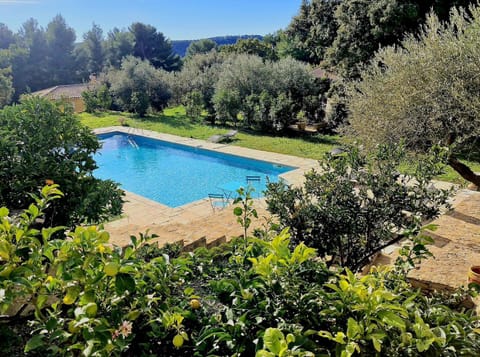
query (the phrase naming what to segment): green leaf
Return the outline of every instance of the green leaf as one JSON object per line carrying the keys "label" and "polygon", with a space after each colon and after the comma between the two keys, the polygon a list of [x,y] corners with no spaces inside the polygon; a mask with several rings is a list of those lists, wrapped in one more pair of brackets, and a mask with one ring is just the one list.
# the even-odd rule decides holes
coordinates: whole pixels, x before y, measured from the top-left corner
{"label": "green leaf", "polygon": [[356,339],[359,337],[361,337],[362,333],[363,332],[361,327],[357,322],[357,321],[352,318],[349,318],[347,324],[347,335],[348,339]]}
{"label": "green leaf", "polygon": [[134,292],[135,290],[135,282],[133,278],[129,275],[127,274],[120,273],[116,275],[115,280],[115,286],[117,294],[122,294],[126,291]]}
{"label": "green leaf", "polygon": [[127,314],[126,319],[130,321],[134,321],[135,320],[140,316],[141,312],[140,310],[135,310],[131,311]]}
{"label": "green leaf", "polygon": [[82,293],[80,299],[80,305],[83,306],[88,304],[89,303],[95,302],[95,291],[91,290],[87,290]]}
{"label": "green leaf", "polygon": [[420,352],[424,352],[428,350],[433,342],[435,342],[435,338],[430,338],[425,340],[419,339],[417,339],[416,344],[417,350]]}
{"label": "green leaf", "polygon": [[58,227],[44,228],[42,228],[41,232],[43,240],[44,244],[45,243],[50,239],[53,234],[64,229],[66,227],[59,226]]}
{"label": "green leaf", "polygon": [[82,354],[87,357],[91,355],[92,353],[95,342],[94,340],[88,340],[87,343],[87,347],[83,350]]}
{"label": "green leaf", "polygon": [[188,287],[184,289],[184,294],[187,296],[193,295],[194,291],[195,290],[191,287]]}
{"label": "green leaf", "polygon": [[237,216],[241,216],[243,213],[243,209],[240,207],[235,207],[233,211],[234,215]]}
{"label": "green leaf", "polygon": [[67,305],[71,305],[74,303],[78,296],[80,292],[80,288],[78,287],[72,287],[67,289],[67,293],[64,297],[63,299],[63,303]]}
{"label": "green leaf", "polygon": [[9,210],[5,207],[0,207],[0,218],[7,217],[9,214]]}
{"label": "green leaf", "polygon": [[286,337],[286,341],[287,345],[291,343],[295,342],[295,338],[293,334],[288,334]]}
{"label": "green leaf", "polygon": [[271,351],[274,355],[278,356],[280,353],[284,344],[285,344],[285,338],[283,334],[279,329],[275,328],[267,328],[264,335],[263,340],[264,340],[264,344],[270,352]]}
{"label": "green leaf", "polygon": [[132,255],[134,253],[134,249],[130,246],[128,246],[125,248],[124,255],[124,259],[129,259]]}
{"label": "green leaf", "polygon": [[378,352],[382,352],[381,351],[383,340],[386,336],[386,334],[382,333],[372,333],[367,336],[372,342],[376,351]]}
{"label": "green leaf", "polygon": [[41,309],[44,305],[48,298],[48,296],[46,295],[39,295],[37,299],[36,306],[39,309]]}
{"label": "green leaf", "polygon": [[26,344],[24,350],[25,353],[27,353],[31,351],[44,345],[44,340],[43,342],[44,336],[45,335],[34,335]]}
{"label": "green leaf", "polygon": [[390,311],[379,311],[379,316],[384,323],[392,327],[393,327],[399,328],[403,330],[407,327],[403,319],[394,313]]}
{"label": "green leaf", "polygon": [[272,353],[265,350],[259,350],[258,352],[257,350],[256,357],[275,357],[275,354]]}
{"label": "green leaf", "polygon": [[1,260],[8,261],[10,260],[10,245],[8,242],[4,241],[3,241],[1,242],[0,243],[0,256]]}

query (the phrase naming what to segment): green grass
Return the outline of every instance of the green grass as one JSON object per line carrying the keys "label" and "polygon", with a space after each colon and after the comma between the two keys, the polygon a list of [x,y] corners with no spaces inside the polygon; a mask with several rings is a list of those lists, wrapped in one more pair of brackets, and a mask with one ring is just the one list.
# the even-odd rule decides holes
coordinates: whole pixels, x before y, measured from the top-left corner
{"label": "green grass", "polygon": [[[459,174],[449,166],[446,167],[446,172],[443,174],[437,177],[438,180],[446,181],[456,183],[465,186],[469,183],[468,182],[459,176]],[[480,172],[480,163],[467,160],[462,160],[463,163],[470,167],[471,170],[475,172]]]}
{"label": "green grass", "polygon": [[[79,114],[80,119],[83,124],[93,129],[97,128],[120,125],[119,118],[126,118],[126,124],[131,127],[145,129],[163,133],[205,140],[214,135],[226,133],[233,128],[228,127],[214,126],[206,124],[202,121],[197,121],[187,118],[183,107],[175,107],[167,109],[161,114],[144,118],[137,118],[131,114],[115,112],[93,114],[85,113]],[[339,137],[334,136],[318,135],[306,138],[295,138],[272,136],[254,133],[240,131],[231,143],[233,145],[260,150],[285,154],[314,159],[321,159],[325,152],[330,151],[334,147],[340,145]]]}
{"label": "green grass", "polygon": [[[120,125],[119,118],[126,118],[126,124],[131,127],[145,129],[163,133],[205,140],[214,135],[226,133],[231,127],[211,126],[200,120],[196,121],[186,117],[184,107],[175,107],[164,110],[163,114],[152,115],[145,118],[139,118],[127,113],[113,112],[92,114],[86,113],[79,114],[81,122],[92,129],[97,128]],[[324,153],[341,144],[341,138],[337,136],[319,135],[309,137],[297,138],[274,136],[256,133],[244,132],[239,132],[231,144],[243,147],[272,152],[319,160],[323,157]],[[446,173],[436,178],[440,180],[457,183],[465,186],[466,182],[450,167],[446,167]],[[466,160],[462,161],[476,172],[480,172],[480,162]]]}

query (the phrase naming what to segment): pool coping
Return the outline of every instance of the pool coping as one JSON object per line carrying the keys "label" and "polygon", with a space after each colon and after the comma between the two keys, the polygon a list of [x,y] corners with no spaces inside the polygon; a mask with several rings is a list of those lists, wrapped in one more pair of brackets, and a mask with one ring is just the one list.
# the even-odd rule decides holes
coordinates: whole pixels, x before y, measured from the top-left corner
{"label": "pool coping", "polygon": [[[113,242],[122,245],[127,244],[126,238],[141,231],[146,227],[153,227],[158,228],[163,225],[182,224],[206,219],[213,214],[208,197],[174,208],[165,205],[129,191],[126,191],[126,202],[124,206],[124,214],[122,218],[105,224],[105,229],[109,231]],[[304,183],[304,174],[312,169],[319,167],[317,160],[270,152],[241,147],[230,144],[214,143],[199,139],[183,137],[137,128],[118,126],[93,129],[95,135],[117,132],[165,141],[171,143],[247,158],[259,160],[286,166],[294,167],[294,169],[278,175],[289,184],[296,186]],[[256,199],[258,205],[265,207],[265,199]]]}

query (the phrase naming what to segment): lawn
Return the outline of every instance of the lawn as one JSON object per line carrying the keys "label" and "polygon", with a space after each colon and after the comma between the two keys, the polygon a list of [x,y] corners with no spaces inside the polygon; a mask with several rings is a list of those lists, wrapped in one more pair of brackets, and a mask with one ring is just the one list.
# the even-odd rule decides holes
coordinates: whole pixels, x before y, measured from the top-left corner
{"label": "lawn", "polygon": [[[211,136],[228,132],[231,128],[207,125],[202,121],[196,121],[186,117],[184,107],[174,107],[167,109],[161,114],[147,116],[146,118],[137,118],[131,114],[127,113],[113,112],[92,114],[86,113],[79,114],[81,122],[92,129],[103,127],[120,125],[120,118],[124,118],[127,126],[198,139],[207,139]],[[300,138],[273,136],[250,132],[238,132],[232,145],[302,157],[320,160],[325,153],[337,146],[341,145],[341,138],[337,136],[319,135]],[[440,180],[463,184],[467,183],[451,168],[447,166],[445,173],[437,178]],[[480,162],[465,160],[463,162],[470,166],[473,171],[480,172]]]}
{"label": "lawn", "polygon": [[[168,108],[161,114],[144,118],[137,118],[130,114],[115,112],[93,114],[85,113],[78,114],[82,123],[93,129],[103,127],[120,125],[119,118],[125,118],[127,126],[198,139],[207,139],[213,135],[226,133],[233,128],[208,125],[201,121],[195,121],[186,117],[184,109],[181,107]],[[340,145],[339,137],[335,136],[319,135],[306,138],[294,138],[266,135],[255,133],[248,133],[240,131],[236,136],[232,144],[238,146],[314,159],[321,159],[325,152],[329,151],[336,146]]]}

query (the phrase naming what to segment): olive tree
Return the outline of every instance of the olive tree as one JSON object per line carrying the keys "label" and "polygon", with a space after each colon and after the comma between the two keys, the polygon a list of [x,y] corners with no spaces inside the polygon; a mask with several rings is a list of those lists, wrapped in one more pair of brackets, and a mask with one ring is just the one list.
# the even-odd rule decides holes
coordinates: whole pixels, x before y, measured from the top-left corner
{"label": "olive tree", "polygon": [[107,75],[107,79],[111,86],[110,89],[117,104],[124,110],[136,113],[141,116],[144,116],[150,106],[156,109],[162,109],[167,103],[171,95],[168,86],[166,77],[169,75],[164,71],[155,69],[148,61],[139,59],[132,56],[127,56],[122,61],[120,70],[111,69]]}
{"label": "olive tree", "polygon": [[0,111],[0,181],[0,205],[7,205],[13,209],[27,208],[31,201],[30,193],[36,192],[41,185],[58,183],[65,195],[53,203],[46,213],[46,225],[64,225],[71,226],[87,222],[98,222],[112,215],[117,215],[121,213],[123,193],[114,182],[101,180],[94,177],[93,172],[97,167],[93,156],[100,147],[99,141],[89,129],[81,125],[68,106],[52,103],[47,100],[34,97],[24,99],[20,104],[6,107]]}
{"label": "olive tree", "polygon": [[221,65],[225,57],[214,50],[207,53],[201,54],[196,54],[186,58],[181,71],[177,72],[170,76],[169,84],[172,91],[172,99],[177,103],[189,106],[193,97],[199,100],[199,94],[201,97],[201,107],[208,111],[209,117],[214,118],[215,112],[212,99],[214,94],[216,82],[218,81]]}
{"label": "olive tree", "polygon": [[[304,63],[290,58],[286,58],[276,62],[266,60],[254,55],[241,54],[230,57],[223,63],[218,82],[215,87],[215,94],[213,100],[216,111],[217,119],[237,122],[238,117],[242,118],[242,125],[246,127],[265,130],[282,130],[294,121],[297,113],[303,109],[320,108],[323,100],[323,95],[327,88],[315,80],[310,67]],[[315,111],[308,110],[308,114],[315,118]]]}
{"label": "olive tree", "polygon": [[468,10],[452,10],[449,23],[443,23],[434,15],[429,16],[425,26],[418,37],[408,36],[399,47],[389,47],[381,50],[377,53],[370,66],[361,73],[361,80],[350,83],[347,89],[351,128],[355,136],[363,139],[365,143],[393,142],[397,143],[403,140],[411,148],[422,151],[437,143],[452,145],[451,154],[448,158],[448,163],[464,178],[480,187],[480,176],[476,175],[455,157],[459,149],[465,149],[475,143],[480,133],[480,48],[480,8],[471,6]]}

